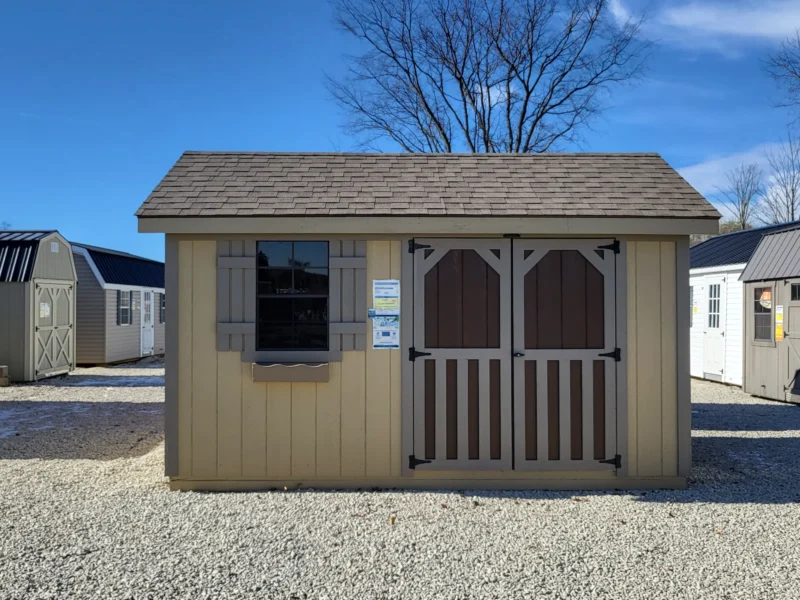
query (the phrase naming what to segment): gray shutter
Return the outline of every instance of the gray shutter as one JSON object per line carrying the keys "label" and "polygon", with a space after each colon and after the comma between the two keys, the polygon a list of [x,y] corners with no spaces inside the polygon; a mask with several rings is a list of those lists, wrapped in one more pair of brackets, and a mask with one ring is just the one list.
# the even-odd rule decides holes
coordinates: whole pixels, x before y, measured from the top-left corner
{"label": "gray shutter", "polygon": [[219,240],[217,244],[217,347],[218,351],[239,351],[255,349],[256,279],[256,242],[251,240]]}
{"label": "gray shutter", "polygon": [[121,291],[117,289],[116,297],[117,307],[116,305],[117,311],[117,326],[121,325]]}
{"label": "gray shutter", "polygon": [[367,314],[366,241],[331,241],[329,245],[330,263],[330,275],[329,294],[330,298],[329,313],[330,348],[332,352],[355,350],[366,350],[366,326]]}

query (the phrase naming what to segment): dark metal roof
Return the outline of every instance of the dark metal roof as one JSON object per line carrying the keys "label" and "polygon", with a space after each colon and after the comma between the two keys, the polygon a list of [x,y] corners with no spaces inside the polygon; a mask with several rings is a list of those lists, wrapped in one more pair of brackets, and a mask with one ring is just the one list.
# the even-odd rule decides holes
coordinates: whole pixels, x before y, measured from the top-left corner
{"label": "dark metal roof", "polygon": [[118,251],[89,245],[71,242],[75,246],[86,249],[106,283],[112,284],[159,288],[164,288],[164,263]]}
{"label": "dark metal roof", "polygon": [[755,281],[776,280],[800,277],[800,223],[794,223],[788,228],[763,236],[757,248],[739,279],[746,282]]}
{"label": "dark metal roof", "polygon": [[763,236],[799,225],[800,221],[767,226],[716,236],[694,246],[690,250],[690,269],[701,268],[747,263],[751,258]]}
{"label": "dark metal roof", "polygon": [[0,282],[23,282],[30,281],[34,268],[40,240],[57,232],[53,230],[43,231],[27,231],[1,230],[0,235]]}

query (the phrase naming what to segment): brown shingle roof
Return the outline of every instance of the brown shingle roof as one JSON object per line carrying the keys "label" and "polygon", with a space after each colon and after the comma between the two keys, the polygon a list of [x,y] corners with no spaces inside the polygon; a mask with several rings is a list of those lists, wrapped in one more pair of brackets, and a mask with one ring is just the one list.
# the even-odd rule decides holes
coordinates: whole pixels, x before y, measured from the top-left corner
{"label": "brown shingle roof", "polygon": [[719,218],[719,213],[657,154],[434,154],[264,153],[185,152],[136,213],[140,217],[223,216],[543,216]]}

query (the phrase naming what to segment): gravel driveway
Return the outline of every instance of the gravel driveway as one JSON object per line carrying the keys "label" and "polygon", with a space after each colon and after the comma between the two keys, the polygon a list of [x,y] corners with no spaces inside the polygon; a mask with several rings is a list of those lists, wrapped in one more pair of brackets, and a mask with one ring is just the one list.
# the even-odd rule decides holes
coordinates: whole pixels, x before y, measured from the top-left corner
{"label": "gravel driveway", "polygon": [[211,494],[167,492],[162,475],[163,367],[153,361],[132,367],[83,369],[70,376],[0,391],[0,598],[408,598],[642,598],[692,598],[800,598],[800,407],[753,399],[734,388],[694,381],[694,478],[688,491],[634,493],[494,492],[316,492]]}

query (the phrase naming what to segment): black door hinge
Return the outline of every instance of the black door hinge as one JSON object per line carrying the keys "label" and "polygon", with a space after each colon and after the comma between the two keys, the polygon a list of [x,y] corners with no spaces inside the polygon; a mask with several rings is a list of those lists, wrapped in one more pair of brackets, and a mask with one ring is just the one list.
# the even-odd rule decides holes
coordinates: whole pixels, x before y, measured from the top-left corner
{"label": "black door hinge", "polygon": [[604,353],[599,354],[600,357],[604,357],[613,358],[617,362],[621,361],[621,348],[615,348],[612,352]]}
{"label": "black door hinge", "polygon": [[416,351],[414,347],[410,347],[409,350],[409,360],[411,361],[415,361],[417,357],[425,356],[429,356],[432,354],[428,352],[422,352]]}
{"label": "black door hinge", "polygon": [[433,461],[429,460],[418,459],[413,455],[409,455],[409,469],[415,469],[418,465],[427,464],[431,463]]}
{"label": "black door hinge", "polygon": [[621,469],[622,465],[622,460],[621,455],[617,454],[611,459],[600,460],[597,462],[604,464],[609,464],[614,465],[616,469]]}
{"label": "black door hinge", "polygon": [[408,243],[408,252],[412,254],[417,250],[431,248],[431,245],[418,243],[412,239]]}
{"label": "black door hinge", "polygon": [[598,249],[605,250],[610,250],[614,252],[615,255],[620,253],[620,240],[614,240],[611,244],[598,246]]}

